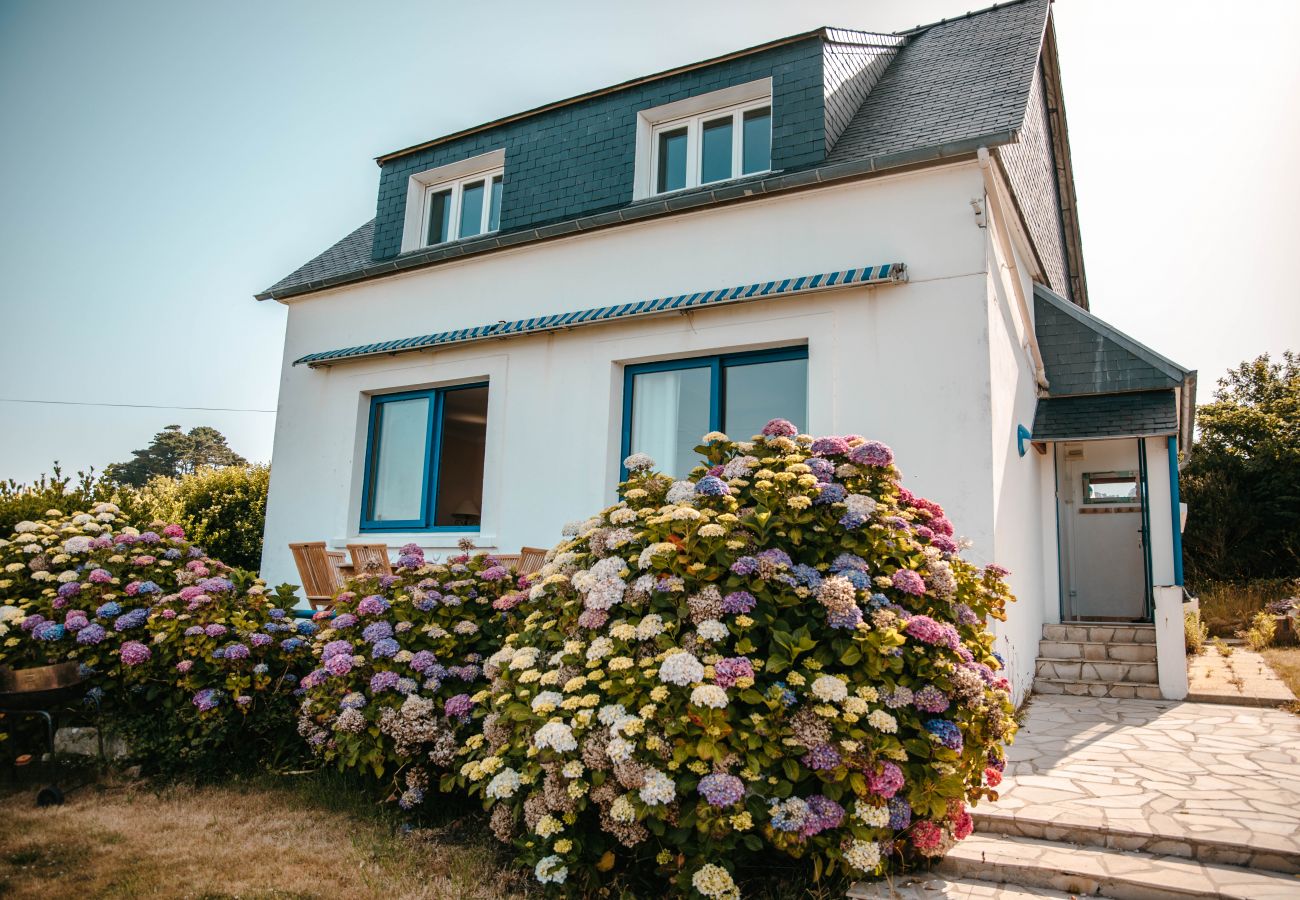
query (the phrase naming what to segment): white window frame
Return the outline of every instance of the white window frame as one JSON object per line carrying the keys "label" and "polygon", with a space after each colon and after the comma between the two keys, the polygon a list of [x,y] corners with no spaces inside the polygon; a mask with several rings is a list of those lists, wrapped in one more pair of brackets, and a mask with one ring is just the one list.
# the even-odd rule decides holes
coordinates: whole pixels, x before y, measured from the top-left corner
{"label": "white window frame", "polygon": [[[481,213],[482,227],[473,237],[489,234],[497,230],[489,227],[492,198],[492,182],[497,178],[503,178],[504,168],[499,168],[478,173],[455,180],[430,185],[425,188],[420,236],[425,248],[462,239],[459,233],[463,193],[466,186],[482,183],[484,187],[483,206]],[[446,191],[451,191],[451,207],[448,224],[449,233],[445,241],[430,243],[428,238],[433,195]]]}
{"label": "white window frame", "polygon": [[[702,136],[704,123],[731,115],[732,121],[732,176],[706,184],[717,185],[770,172],[770,159],[768,169],[751,173],[741,173],[743,162],[743,123],[744,113],[765,107],[772,108],[772,79],[765,78],[702,95],[688,98],[638,113],[637,149],[634,183],[634,200],[668,195],[678,190],[691,190],[701,186],[700,178],[703,151]],[[683,188],[662,192],[658,190],[659,135],[683,127],[687,128],[687,161],[686,182]]]}
{"label": "white window frame", "polygon": [[[480,181],[485,182],[482,228],[474,237],[480,237],[500,229],[489,229],[491,205],[491,184],[493,179],[499,177],[504,181],[504,150],[500,149],[446,165],[414,174],[409,177],[401,250],[403,253],[460,240],[459,234],[462,191],[465,185]],[[427,243],[431,196],[449,188],[452,192],[448,239],[440,244]]]}

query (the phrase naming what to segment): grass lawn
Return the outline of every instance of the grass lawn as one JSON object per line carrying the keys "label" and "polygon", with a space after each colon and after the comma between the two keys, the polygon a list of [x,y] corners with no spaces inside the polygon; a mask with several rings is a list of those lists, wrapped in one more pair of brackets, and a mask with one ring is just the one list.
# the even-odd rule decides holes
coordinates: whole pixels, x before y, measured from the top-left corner
{"label": "grass lawn", "polygon": [[365,804],[353,790],[318,775],[294,780],[262,778],[220,786],[155,786],[139,783],[110,783],[73,792],[64,806],[36,809],[33,788],[0,799],[0,896],[8,898],[92,897],[149,898],[500,898],[524,896],[522,879],[510,874],[477,816],[402,835],[389,811]]}

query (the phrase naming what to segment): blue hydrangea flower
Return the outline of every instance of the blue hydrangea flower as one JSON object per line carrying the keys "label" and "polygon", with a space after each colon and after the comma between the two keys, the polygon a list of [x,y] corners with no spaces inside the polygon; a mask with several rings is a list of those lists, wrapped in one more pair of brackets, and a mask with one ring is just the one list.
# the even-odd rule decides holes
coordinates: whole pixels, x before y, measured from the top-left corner
{"label": "blue hydrangea flower", "polygon": [[382,658],[389,658],[393,656],[400,650],[400,646],[396,640],[392,638],[384,638],[375,642],[372,647],[372,657],[377,659]]}
{"label": "blue hydrangea flower", "polygon": [[120,632],[139,627],[145,624],[149,614],[148,610],[144,608],[138,608],[129,611],[121,615],[115,620],[114,627],[116,631]]}
{"label": "blue hydrangea flower", "polygon": [[102,618],[111,618],[121,614],[121,608],[119,604],[113,601],[108,601],[96,609],[96,616]]}
{"label": "blue hydrangea flower", "polygon": [[297,623],[296,630],[299,635],[308,636],[315,634],[319,629],[317,624],[309,620],[302,620]]}

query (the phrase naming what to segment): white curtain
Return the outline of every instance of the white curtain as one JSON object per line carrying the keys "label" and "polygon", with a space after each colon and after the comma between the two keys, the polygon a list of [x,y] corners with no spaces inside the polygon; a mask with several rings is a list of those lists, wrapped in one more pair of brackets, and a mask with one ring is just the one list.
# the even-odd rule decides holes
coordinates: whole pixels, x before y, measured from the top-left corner
{"label": "white curtain", "polygon": [[645,453],[654,459],[660,471],[672,472],[676,464],[680,409],[679,403],[682,371],[667,371],[637,375],[634,380],[634,400],[631,442],[631,451]]}

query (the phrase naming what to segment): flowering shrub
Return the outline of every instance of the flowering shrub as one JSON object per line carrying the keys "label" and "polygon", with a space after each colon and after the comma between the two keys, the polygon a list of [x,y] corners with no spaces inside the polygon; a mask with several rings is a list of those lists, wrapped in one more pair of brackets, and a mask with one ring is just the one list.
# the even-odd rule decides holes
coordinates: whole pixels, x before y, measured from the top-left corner
{"label": "flowering shrub", "polygon": [[444,563],[427,563],[417,545],[403,546],[393,576],[366,575],[349,582],[347,591],[338,596],[332,620],[326,613],[313,647],[317,667],[302,680],[305,690],[298,730],[323,758],[344,768],[392,778],[399,804],[407,810],[418,805],[455,756],[472,712],[486,696],[482,662],[500,646],[504,634],[515,626],[514,611],[527,597],[527,582],[486,554],[456,556]]}
{"label": "flowering shrub", "polygon": [[295,623],[275,602],[294,603],[292,592],[285,587],[274,599],[250,576],[206,556],[175,524],[144,532],[120,523],[120,510],[103,502],[87,512],[68,516],[51,509],[43,520],[19,522],[10,540],[0,540],[0,635],[3,639],[0,663],[19,667],[76,660],[116,726],[125,732],[135,752],[153,768],[168,769],[197,765],[226,767],[237,760],[248,761],[295,749],[290,692],[311,655],[307,640],[284,632],[316,630],[312,622]]}
{"label": "flowering shrub", "polygon": [[529,593],[537,607],[487,662],[491,697],[475,710],[483,733],[466,741],[457,777],[490,808],[492,829],[552,892],[590,892],[615,870],[657,873],[683,895],[737,898],[736,866],[780,854],[807,860],[814,873],[876,874],[915,856],[937,856],[972,830],[967,804],[996,795],[1006,742],[1013,735],[1012,704],[984,621],[1003,617],[1008,594],[998,567],[979,568],[963,560],[942,508],[903,489],[888,446],[858,437],[798,437],[790,423],[775,419],[754,442],[736,443],[713,432],[699,449],[707,462],[681,482],[654,473],[648,457],[630,456],[620,503],[568,531]]}

